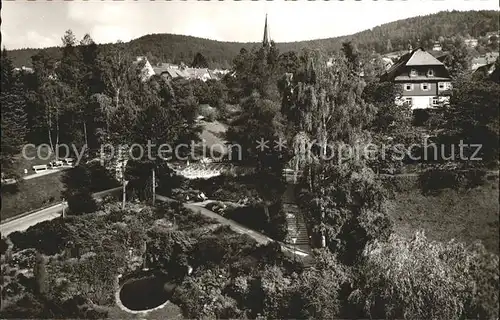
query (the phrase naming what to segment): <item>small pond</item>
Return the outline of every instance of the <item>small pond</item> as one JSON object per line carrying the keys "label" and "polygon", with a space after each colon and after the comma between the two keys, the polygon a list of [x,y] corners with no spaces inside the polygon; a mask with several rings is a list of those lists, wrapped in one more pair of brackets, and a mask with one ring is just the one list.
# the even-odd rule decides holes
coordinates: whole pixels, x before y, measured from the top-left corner
{"label": "small pond", "polygon": [[124,282],[120,290],[119,296],[122,304],[127,308],[134,311],[139,311],[152,309],[161,305],[171,298],[175,285],[171,278],[166,274],[159,272],[150,272],[148,273],[142,273],[130,278]]}

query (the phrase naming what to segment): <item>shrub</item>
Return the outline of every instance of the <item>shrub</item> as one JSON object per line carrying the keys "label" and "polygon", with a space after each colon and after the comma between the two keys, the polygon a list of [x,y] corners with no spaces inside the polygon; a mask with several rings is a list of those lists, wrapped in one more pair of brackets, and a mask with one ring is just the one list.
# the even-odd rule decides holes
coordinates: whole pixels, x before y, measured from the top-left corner
{"label": "shrub", "polygon": [[8,248],[8,244],[6,240],[7,239],[2,238],[0,241],[0,255],[2,255],[3,256],[6,252]]}
{"label": "shrub", "polygon": [[41,318],[45,315],[46,307],[43,302],[39,301],[33,294],[29,293],[24,295],[18,300],[14,303],[6,306],[0,312],[0,317],[4,319],[24,319],[40,317]]}
{"label": "shrub", "polygon": [[97,192],[113,188],[118,187],[120,184],[112,174],[112,173],[103,166],[98,162],[91,162],[85,165],[90,173],[90,192]]}
{"label": "shrub", "polygon": [[266,227],[266,234],[275,240],[282,241],[286,239],[288,232],[288,228],[286,214],[281,203],[277,203],[269,207],[269,212],[270,218],[269,222]]}
{"label": "shrub", "polygon": [[162,205],[155,210],[154,215],[158,219],[162,218],[166,218],[167,220],[175,222],[175,225],[181,230],[189,230],[209,225],[218,223],[216,220],[198,213],[196,213],[186,208],[179,202],[173,203],[167,203]]}
{"label": "shrub", "polygon": [[220,103],[219,103],[217,115],[217,120],[223,123],[227,123],[231,116],[232,115],[231,108],[226,105],[226,104],[222,102]]}
{"label": "shrub", "polygon": [[67,200],[69,209],[71,214],[77,214],[90,213],[94,212],[99,208],[95,200],[91,194],[84,192],[80,192],[69,196]]}
{"label": "shrub", "polygon": [[192,189],[202,191],[208,198],[223,201],[230,201],[237,202],[245,198],[256,201],[261,200],[263,194],[270,199],[275,199],[280,198],[285,189],[283,181],[269,174],[254,174],[243,176],[236,176],[222,175],[208,179],[185,180],[182,187],[184,189]]}
{"label": "shrub", "polygon": [[81,165],[68,170],[62,178],[65,188],[62,195],[67,199],[69,208],[71,213],[74,214],[89,213],[97,210],[97,205],[91,193],[91,186],[92,188],[91,180],[92,176],[89,167]]}
{"label": "shrub", "polygon": [[423,193],[426,194],[433,194],[438,193],[442,190],[448,188],[456,190],[461,189],[468,189],[483,185],[486,181],[486,171],[478,169],[466,170],[453,170],[429,169],[420,174],[419,179],[419,183]]}
{"label": "shrub", "polygon": [[14,249],[19,250],[33,248],[45,255],[53,255],[60,252],[64,249],[69,237],[69,233],[62,219],[59,218],[54,220],[42,222],[29,228],[24,232],[15,232],[10,234],[9,238],[13,241]]}
{"label": "shrub", "polygon": [[409,175],[410,176],[385,176],[381,179],[384,189],[392,193],[395,192],[408,192],[414,189],[418,184],[418,177],[413,176]]}
{"label": "shrub", "polygon": [[280,201],[269,206],[262,204],[255,204],[244,207],[236,207],[225,211],[224,216],[257,231],[261,232],[276,240],[281,241],[285,239],[287,234],[287,225],[286,214],[283,209]]}
{"label": "shrub", "polygon": [[206,319],[225,319],[244,318],[243,312],[239,309],[236,301],[232,298],[224,294],[225,283],[227,280],[227,271],[220,268],[201,270],[193,276],[186,278],[182,284],[174,293],[172,301],[177,304],[182,308],[184,314],[187,318]]}
{"label": "shrub", "polygon": [[314,232],[324,236],[326,245],[332,252],[336,252],[343,263],[353,265],[360,256],[366,244],[375,239],[383,239],[388,237],[392,230],[392,222],[387,214],[385,206],[386,194],[380,182],[372,170],[360,163],[344,163],[339,166],[328,164],[324,167],[312,168],[319,171],[315,173],[318,177],[315,182],[315,191],[311,192],[307,183],[303,183],[303,192],[299,194],[299,204]]}
{"label": "shrub", "polygon": [[203,237],[194,247],[190,255],[193,266],[208,266],[227,265],[254,251],[256,243],[253,239],[248,236],[244,236],[236,234],[229,230],[221,228],[214,232],[214,234]]}
{"label": "shrub", "polygon": [[475,248],[468,250],[462,244],[455,242],[443,243],[430,241],[420,232],[412,240],[393,235],[387,242],[376,242],[363,252],[366,260],[362,267],[357,289],[351,294],[351,301],[358,303],[372,317],[379,318],[383,317],[413,319],[458,319],[465,316],[489,319],[498,315],[498,257]]}
{"label": "shrub", "polygon": [[217,109],[214,108],[207,104],[203,104],[199,106],[199,111],[200,115],[204,117],[206,121],[212,122],[218,118],[218,113]]}

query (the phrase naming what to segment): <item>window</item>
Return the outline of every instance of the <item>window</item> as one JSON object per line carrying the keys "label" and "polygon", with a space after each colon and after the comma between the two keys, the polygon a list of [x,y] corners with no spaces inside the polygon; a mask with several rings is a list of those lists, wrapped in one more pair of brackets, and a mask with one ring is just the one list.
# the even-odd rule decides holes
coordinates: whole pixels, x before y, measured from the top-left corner
{"label": "window", "polygon": [[417,70],[415,69],[411,69],[410,73],[410,77],[413,77],[418,75]]}
{"label": "window", "polygon": [[433,77],[434,76],[434,72],[433,69],[428,69],[427,74],[428,77]]}
{"label": "window", "polygon": [[438,90],[447,90],[451,89],[451,83],[449,82],[439,82],[438,85]]}
{"label": "window", "polygon": [[438,97],[432,97],[431,100],[431,105],[433,106],[437,106],[439,104],[439,100]]}
{"label": "window", "polygon": [[410,106],[412,106],[412,98],[410,97],[406,97],[408,98],[405,98],[404,102]]}
{"label": "window", "polygon": [[429,83],[422,83],[421,86],[421,90],[424,91],[429,91],[431,87]]}
{"label": "window", "polygon": [[405,84],[404,86],[404,90],[407,91],[412,91],[413,89],[413,84]]}

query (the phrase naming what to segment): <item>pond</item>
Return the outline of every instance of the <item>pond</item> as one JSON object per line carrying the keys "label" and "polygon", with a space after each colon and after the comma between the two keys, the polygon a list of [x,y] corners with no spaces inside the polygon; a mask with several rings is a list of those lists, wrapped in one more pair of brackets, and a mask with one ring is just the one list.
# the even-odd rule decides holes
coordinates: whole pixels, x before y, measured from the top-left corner
{"label": "pond", "polygon": [[134,311],[139,311],[152,309],[161,305],[171,298],[175,286],[171,280],[172,279],[165,274],[161,273],[153,273],[140,276],[127,280],[122,286],[119,295],[122,304],[127,308]]}

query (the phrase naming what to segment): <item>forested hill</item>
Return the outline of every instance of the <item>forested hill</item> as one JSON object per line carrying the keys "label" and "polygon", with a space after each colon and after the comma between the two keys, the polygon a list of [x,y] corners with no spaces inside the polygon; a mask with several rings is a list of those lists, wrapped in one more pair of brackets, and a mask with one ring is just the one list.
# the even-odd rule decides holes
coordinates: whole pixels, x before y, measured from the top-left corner
{"label": "forested hill", "polygon": [[[342,42],[348,39],[355,41],[359,48],[373,50],[380,53],[401,50],[406,50],[410,41],[415,47],[418,38],[424,47],[430,47],[434,41],[441,37],[448,38],[455,36],[465,36],[479,37],[490,31],[495,31],[499,29],[499,19],[500,15],[498,11],[468,11],[464,12],[452,11],[405,19],[389,23],[348,36],[288,43],[279,43],[279,39],[275,39],[281,52],[299,51],[305,48],[318,48],[329,52],[338,50]],[[190,63],[197,52],[202,53],[212,67],[228,67],[241,48],[249,49],[259,43],[223,42],[181,35],[165,34],[150,34],[126,43],[134,55],[147,55],[152,63],[161,62],[182,62]],[[31,57],[41,49],[20,49],[11,51],[10,56],[16,66],[31,66]],[[57,47],[42,49],[57,58],[60,53]]]}

